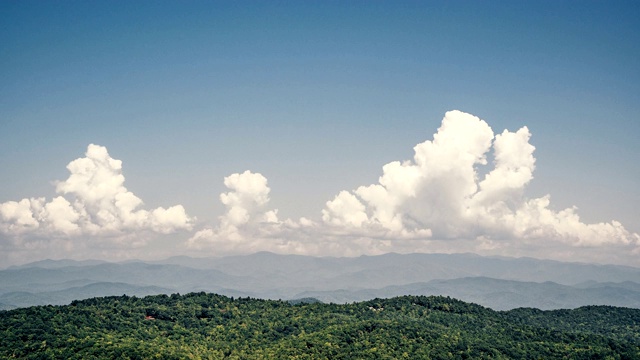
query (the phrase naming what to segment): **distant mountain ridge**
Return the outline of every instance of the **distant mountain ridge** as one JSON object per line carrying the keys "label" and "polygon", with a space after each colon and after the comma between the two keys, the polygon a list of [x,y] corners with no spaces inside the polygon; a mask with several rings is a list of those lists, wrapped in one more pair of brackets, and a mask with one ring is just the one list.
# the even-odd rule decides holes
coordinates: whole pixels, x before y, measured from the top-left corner
{"label": "distant mountain ridge", "polygon": [[[389,286],[379,289],[374,289],[331,291],[307,291],[297,295],[302,298],[307,297],[315,298],[324,302],[342,303],[356,301],[364,301],[376,298],[387,298],[405,295],[421,295],[428,296],[435,295],[448,296],[489,307],[495,310],[508,310],[518,307],[530,307],[546,310],[568,308],[573,308],[589,305],[607,305],[634,308],[640,308],[640,299],[638,291],[629,289],[628,283],[608,283],[602,287],[603,283],[596,283],[591,287],[582,288],[558,284],[553,282],[536,283],[480,277],[445,280],[435,280],[398,286]],[[632,283],[635,287],[640,284]]]}
{"label": "distant mountain ridge", "polygon": [[83,261],[69,259],[55,260],[50,259],[42,260],[21,265],[15,265],[8,268],[9,269],[16,269],[38,267],[38,268],[53,269],[65,267],[70,266],[80,266],[95,265],[99,264],[108,263],[107,261],[97,260],[81,260]]}
{"label": "distant mountain ridge", "polygon": [[179,256],[157,261],[132,261],[113,263],[97,260],[45,260],[0,270],[0,304],[4,309],[45,304],[64,304],[77,299],[113,295],[146,295],[162,293],[215,292],[223,295],[290,300],[304,298],[315,298],[325,302],[341,303],[404,295],[445,295],[472,302],[498,310],[506,310],[518,307],[534,307],[542,309],[573,308],[586,305],[610,305],[640,308],[640,268],[626,266],[573,263],[525,258],[485,257],[473,254],[389,254],[351,258],[317,257],[260,252],[251,255],[203,258]]}

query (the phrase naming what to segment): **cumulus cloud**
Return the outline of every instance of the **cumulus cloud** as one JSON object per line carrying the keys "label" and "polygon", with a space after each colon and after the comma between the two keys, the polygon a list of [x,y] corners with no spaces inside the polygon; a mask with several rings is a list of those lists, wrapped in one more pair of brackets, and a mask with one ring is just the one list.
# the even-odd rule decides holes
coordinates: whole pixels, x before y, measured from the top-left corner
{"label": "cumulus cloud", "polygon": [[[433,139],[414,146],[414,160],[391,162],[383,167],[383,173],[377,184],[362,186],[351,192],[343,191],[326,204],[323,214],[324,224],[360,231],[364,229],[385,229],[387,238],[405,237],[444,239],[481,239],[484,247],[492,239],[537,239],[554,240],[576,246],[594,246],[608,244],[629,244],[638,242],[638,235],[630,233],[618,222],[587,224],[581,222],[574,208],[557,211],[550,210],[550,196],[528,200],[524,195],[525,186],[532,180],[535,167],[534,146],[529,143],[531,135],[526,126],[515,132],[506,130],[495,136],[489,125],[478,117],[458,111],[451,111],[446,113],[441,125]],[[478,166],[487,165],[487,158],[493,156],[493,169],[481,178]],[[371,234],[380,235],[379,230]]]}
{"label": "cumulus cloud", "polygon": [[255,241],[258,236],[267,234],[271,228],[280,224],[277,215],[277,209],[266,210],[269,200],[270,189],[267,184],[267,180],[261,173],[253,173],[247,170],[243,173],[235,173],[224,178],[224,184],[230,191],[220,194],[220,201],[226,206],[226,211],[219,219],[219,226],[215,228],[208,228],[198,231],[187,241],[187,245],[192,248],[199,248],[216,245],[229,249],[239,246],[249,246],[251,241]]}
{"label": "cumulus cloud", "polygon": [[[575,252],[577,248],[590,249],[606,245],[632,249],[640,245],[640,236],[625,229],[620,223],[615,221],[592,224],[582,223],[574,207],[555,212],[550,208],[550,195],[530,199],[525,196],[525,188],[531,182],[535,168],[534,146],[530,144],[531,133],[527,127],[495,134],[486,122],[472,115],[457,110],[446,113],[434,137],[415,146],[413,160],[394,161],[384,165],[377,183],[361,186],[351,191],[343,190],[324,205],[319,222],[303,218],[278,220],[277,211],[268,207],[270,189],[264,176],[250,171],[230,175],[223,180],[229,190],[219,196],[227,211],[219,218],[219,225],[197,231],[186,243],[192,249],[213,248],[217,253],[250,252],[264,250],[288,253],[347,256],[391,252],[461,252],[468,251],[509,255],[536,255],[545,248],[554,248],[558,257]],[[22,219],[22,226],[29,227],[32,222],[17,209],[14,216]]]}
{"label": "cumulus cloud", "polygon": [[355,239],[345,242],[336,242],[331,240],[331,236],[325,236],[323,227],[317,222],[304,217],[297,220],[287,219],[279,219],[278,210],[269,207],[269,194],[271,190],[268,185],[267,178],[260,174],[248,170],[242,173],[234,173],[224,178],[224,185],[230,190],[220,194],[219,199],[226,209],[224,214],[219,217],[217,226],[206,227],[198,231],[185,242],[189,249],[200,251],[204,248],[218,254],[250,253],[260,251],[270,251],[282,253],[361,255],[362,241]]}
{"label": "cumulus cloud", "polygon": [[18,202],[14,201],[10,201],[0,204],[0,214],[3,220],[0,224],[0,230],[6,233],[20,234],[32,230],[37,229],[41,224],[34,218],[33,209],[41,209],[44,199],[24,199]]}
{"label": "cumulus cloud", "polygon": [[70,173],[67,179],[56,184],[56,192],[60,195],[48,202],[43,198],[33,198],[0,203],[0,232],[10,236],[22,236],[31,234],[43,238],[76,237],[86,235],[97,237],[115,237],[147,231],[165,234],[184,229],[191,229],[193,220],[187,215],[182,205],[176,205],[166,209],[161,207],[149,211],[140,208],[144,203],[124,186],[125,179],[122,173],[122,162],[110,157],[106,148],[102,146],[90,144],[84,157],[72,161],[66,166]]}

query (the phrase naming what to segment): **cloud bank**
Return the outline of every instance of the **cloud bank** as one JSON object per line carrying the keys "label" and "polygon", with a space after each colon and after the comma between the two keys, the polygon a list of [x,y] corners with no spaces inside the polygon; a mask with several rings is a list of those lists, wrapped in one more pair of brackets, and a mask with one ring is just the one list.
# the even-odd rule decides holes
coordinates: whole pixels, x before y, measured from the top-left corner
{"label": "cloud bank", "polygon": [[269,192],[266,177],[248,171],[225,178],[225,184],[231,191],[221,195],[220,199],[227,207],[227,213],[221,217],[219,227],[200,230],[186,243],[193,248],[211,247],[221,251],[247,246],[252,250],[291,251],[309,253],[341,255],[398,251],[494,251],[513,254],[515,249],[553,247],[558,249],[595,248],[606,246],[637,248],[640,236],[625,229],[620,223],[615,221],[592,224],[582,223],[574,207],[555,212],[550,206],[550,195],[528,199],[524,194],[535,169],[534,146],[529,143],[531,133],[527,127],[495,134],[486,122],[470,114],[458,111],[451,111],[446,114],[433,138],[415,146],[413,159],[385,164],[377,183],[339,192],[321,211],[321,220],[316,222],[303,218],[299,220],[278,220],[276,210],[265,211]]}
{"label": "cloud bank", "polygon": [[352,189],[340,191],[319,210],[316,218],[280,219],[277,210],[270,207],[270,190],[266,176],[249,170],[224,177],[224,185],[229,189],[218,197],[226,209],[215,224],[201,224],[194,233],[162,243],[164,235],[193,229],[195,218],[188,216],[182,205],[144,210],[142,200],[125,188],[121,161],[110,157],[105,147],[89,144],[85,156],[68,163],[69,178],[55,184],[58,196],[48,201],[43,198],[31,198],[0,203],[0,250],[6,253],[56,249],[62,256],[83,246],[85,256],[114,257],[125,258],[153,252],[159,256],[175,255],[180,253],[222,255],[268,251],[314,255],[353,256],[391,252],[463,252],[515,256],[530,256],[571,260],[637,263],[634,257],[640,254],[640,236],[627,230],[617,221],[589,224],[582,222],[575,207],[557,211],[552,208],[550,195],[528,199],[524,190],[532,180],[536,161],[528,127],[496,134],[486,122],[470,114],[458,111],[446,113],[433,138],[416,145],[412,160],[390,162],[382,167],[382,173],[377,182]]}
{"label": "cloud bank", "polygon": [[109,239],[121,241],[123,236],[134,235],[143,232],[166,234],[181,230],[188,230],[192,228],[193,219],[187,215],[183,206],[178,205],[167,208],[160,207],[152,210],[145,210],[140,208],[143,204],[142,200],[126,189],[122,172],[122,162],[110,157],[106,148],[102,146],[90,144],[84,157],[72,161],[66,166],[71,175],[65,181],[57,182],[55,191],[60,195],[48,201],[44,198],[32,198],[0,203],[0,232],[22,241],[34,236],[41,239],[76,238],[83,236],[90,239]]}

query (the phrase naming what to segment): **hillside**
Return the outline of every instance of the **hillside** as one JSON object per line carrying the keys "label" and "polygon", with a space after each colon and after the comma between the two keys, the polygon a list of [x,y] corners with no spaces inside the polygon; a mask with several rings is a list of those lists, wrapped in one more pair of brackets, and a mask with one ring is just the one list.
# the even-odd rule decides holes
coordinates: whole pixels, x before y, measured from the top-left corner
{"label": "hillside", "polygon": [[119,358],[128,359],[151,358],[176,359],[180,358],[239,359],[275,358],[330,359],[430,358],[434,359],[471,358],[501,359],[514,358],[631,359],[640,357],[640,310],[610,307],[591,307],[555,312],[528,309],[500,312],[449,298],[441,297],[407,296],[342,305],[304,302],[296,304],[280,301],[243,298],[234,299],[214,294],[194,293],[185,295],[162,295],[139,298],[125,296],[87,299],[64,306],[40,306],[0,312],[0,358],[49,359]]}

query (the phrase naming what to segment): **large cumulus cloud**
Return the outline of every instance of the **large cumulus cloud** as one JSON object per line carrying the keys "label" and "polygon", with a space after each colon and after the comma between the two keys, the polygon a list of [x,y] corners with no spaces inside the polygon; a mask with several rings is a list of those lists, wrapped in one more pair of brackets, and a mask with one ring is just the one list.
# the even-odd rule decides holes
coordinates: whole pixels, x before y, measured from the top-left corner
{"label": "large cumulus cloud", "polygon": [[[528,200],[524,195],[525,186],[532,180],[535,167],[534,146],[529,143],[531,135],[526,126],[512,133],[508,129],[496,135],[486,122],[472,115],[458,111],[451,111],[446,114],[434,138],[414,146],[414,160],[392,162],[385,165],[378,183],[360,187],[353,191],[343,191],[326,204],[322,217],[326,224],[360,231],[365,228],[378,235],[382,228],[388,238],[412,237],[417,238],[448,239],[516,240],[527,241],[538,239],[552,240],[578,246],[595,246],[609,244],[629,244],[638,242],[639,236],[629,232],[618,222],[587,224],[581,222],[574,208],[557,211],[550,210],[550,195]],[[493,156],[493,168],[482,177],[478,167],[486,165],[488,156]]]}
{"label": "large cumulus cloud", "polygon": [[15,238],[20,238],[22,243],[29,236],[45,239],[86,237],[119,239],[123,236],[145,232],[152,232],[166,234],[181,230],[187,230],[192,228],[193,219],[188,216],[182,205],[177,205],[167,208],[160,207],[152,210],[140,209],[144,202],[124,186],[125,179],[122,173],[122,162],[110,157],[106,148],[102,146],[92,144],[87,147],[85,157],[74,160],[67,165],[70,175],[65,181],[56,182],[56,192],[60,195],[48,201],[44,198],[32,198],[0,203],[0,232]]}
{"label": "large cumulus cloud", "polygon": [[210,247],[217,253],[266,250],[321,255],[343,255],[376,254],[393,251],[453,252],[466,251],[512,255],[550,256],[540,249],[553,249],[557,257],[573,255],[577,249],[597,249],[603,246],[612,246],[637,252],[640,236],[628,231],[617,221],[592,224],[582,223],[574,207],[558,211],[551,209],[549,195],[538,198],[526,198],[525,187],[531,182],[535,168],[534,146],[530,144],[531,133],[527,127],[496,134],[486,122],[472,115],[457,110],[446,113],[434,137],[415,146],[413,160],[394,161],[384,165],[377,183],[361,186],[353,190],[343,190],[325,204],[317,221],[302,218],[298,220],[278,220],[277,211],[268,208],[270,190],[263,175],[248,171],[231,175],[223,180],[230,191],[219,195],[227,210],[217,226],[200,230],[187,241],[189,247],[199,249]]}

